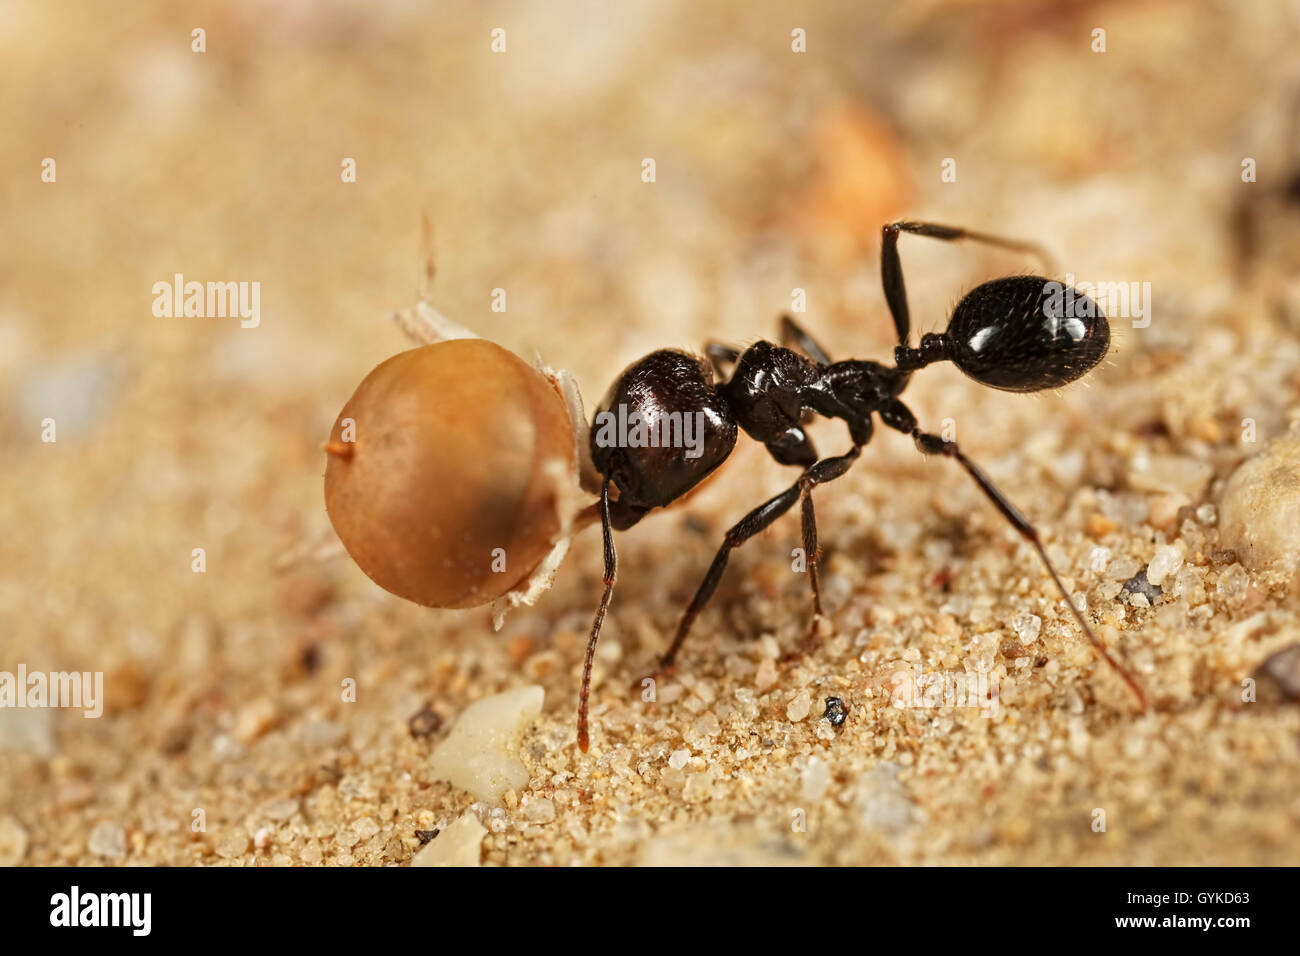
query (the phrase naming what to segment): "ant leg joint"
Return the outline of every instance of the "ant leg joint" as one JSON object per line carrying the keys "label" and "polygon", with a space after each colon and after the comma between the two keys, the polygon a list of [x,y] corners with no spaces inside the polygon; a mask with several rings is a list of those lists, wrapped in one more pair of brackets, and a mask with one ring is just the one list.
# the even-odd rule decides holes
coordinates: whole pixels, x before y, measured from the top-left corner
{"label": "ant leg joint", "polygon": [[943,455],[958,454],[952,443],[939,436],[923,432],[918,429],[913,431],[913,437],[917,446],[922,453],[928,455],[938,454]]}

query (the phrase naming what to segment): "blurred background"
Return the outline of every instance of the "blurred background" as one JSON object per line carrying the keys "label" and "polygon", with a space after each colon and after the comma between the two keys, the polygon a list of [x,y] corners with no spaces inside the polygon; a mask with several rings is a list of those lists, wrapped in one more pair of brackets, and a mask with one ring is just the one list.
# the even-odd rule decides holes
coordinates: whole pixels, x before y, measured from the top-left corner
{"label": "blurred background", "polygon": [[[796,288],[807,292],[805,323],[836,357],[888,358],[894,342],[878,281],[879,227],[893,218],[927,219],[1042,241],[1077,278],[1152,283],[1151,326],[1117,322],[1113,359],[1082,387],[1033,399],[987,393],[949,369],[928,370],[908,394],[923,423],[954,418],[965,446],[1050,527],[1078,482],[1124,490],[1124,436],[1195,454],[1221,479],[1244,454],[1234,434],[1247,414],[1266,440],[1284,432],[1296,402],[1300,206],[1297,202],[1300,6],[1293,2],[1073,2],[929,0],[895,3],[640,2],[450,3],[272,0],[50,4],[7,0],[0,16],[0,197],[0,436],[11,451],[0,477],[0,668],[104,671],[107,711],[100,721],[51,710],[0,713],[0,862],[405,862],[414,820],[452,819],[468,800],[419,778],[427,743],[409,738],[404,720],[430,698],[446,719],[484,691],[540,681],[554,749],[571,730],[580,638],[597,596],[597,539],[580,537],[552,593],[493,636],[486,611],[431,613],[380,593],[345,557],[328,562],[320,445],[341,405],[371,367],[409,344],[388,316],[416,301],[422,214],[434,222],[437,309],[517,353],[573,372],[590,408],[624,365],[655,348],[771,337]],[[880,840],[881,825],[853,824],[855,862],[1295,862],[1294,715],[1280,714],[1269,731],[1288,748],[1278,779],[1226,755],[1209,790],[1178,777],[1178,745],[1215,725],[1196,666],[1169,667],[1168,709],[1201,715],[1164,740],[1129,805],[1155,815],[1106,846],[1052,827],[1068,790],[1106,777],[1057,764],[1058,784],[931,795],[927,839]],[[601,669],[620,685],[661,643],[727,525],[790,478],[750,447],[686,514],[647,523],[622,539],[623,572]],[[921,461],[901,437],[880,436],[842,495],[823,498],[823,537],[879,544],[881,521],[925,563],[941,559],[926,538],[983,507],[961,477]],[[962,291],[990,276],[1034,267],[1016,255],[907,237],[902,252],[916,332],[938,331]],[[623,862],[635,851],[581,814],[510,849],[491,835],[486,858],[502,862]],[[154,282],[259,281],[261,321],[154,316]],[[781,584],[763,592],[788,601],[761,628],[800,628],[803,591]],[[717,781],[707,804],[669,817],[739,819]],[[746,557],[722,594],[743,595],[765,559]],[[367,691],[350,711],[337,702],[338,681],[352,674]],[[210,833],[190,832],[190,808],[208,806]],[[700,633],[699,666],[715,666],[718,650]],[[1174,507],[1203,503],[1215,485],[1190,489]],[[264,824],[281,832],[271,847],[250,842]],[[828,842],[806,859],[846,862]],[[770,546],[778,570],[796,532]],[[1179,800],[1158,795],[1159,777],[1177,781]],[[57,421],[57,443],[40,441],[45,418]],[[193,548],[205,549],[206,573],[191,572]],[[1255,159],[1258,182],[1242,182],[1244,159]],[[1062,729],[1045,716],[1040,741]]]}

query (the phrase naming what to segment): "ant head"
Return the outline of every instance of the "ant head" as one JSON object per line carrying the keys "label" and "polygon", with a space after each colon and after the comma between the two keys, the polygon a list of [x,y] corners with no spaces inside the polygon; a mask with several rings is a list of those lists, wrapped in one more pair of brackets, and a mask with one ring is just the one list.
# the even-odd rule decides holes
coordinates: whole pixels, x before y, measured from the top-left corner
{"label": "ant head", "polygon": [[944,337],[946,355],[962,372],[985,385],[1009,391],[1025,392],[1060,387],[1076,380],[1097,365],[1108,350],[1110,337],[1107,319],[1095,302],[1061,283],[1031,275],[992,280],[975,288],[957,304]]}

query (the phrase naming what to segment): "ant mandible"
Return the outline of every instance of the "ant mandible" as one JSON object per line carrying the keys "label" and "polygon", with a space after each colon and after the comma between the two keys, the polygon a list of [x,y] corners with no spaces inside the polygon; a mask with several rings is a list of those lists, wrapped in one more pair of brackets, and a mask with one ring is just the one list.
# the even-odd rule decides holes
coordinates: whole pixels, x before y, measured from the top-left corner
{"label": "ant mandible", "polygon": [[[873,436],[873,415],[888,427],[911,436],[920,452],[954,459],[1037,554],[1093,648],[1147,706],[1140,686],[1103,646],[1064,587],[1034,527],[955,442],[921,430],[914,415],[899,398],[915,370],[946,359],[979,383],[1007,391],[1026,392],[1061,387],[1081,377],[1100,362],[1109,348],[1109,325],[1095,302],[1076,292],[1068,313],[1059,309],[1061,285],[1043,277],[1024,275],[989,280],[972,290],[956,306],[944,333],[922,335],[918,349],[909,345],[910,317],[897,243],[903,232],[946,241],[969,240],[1048,258],[1035,244],[933,223],[901,221],[883,227],[881,269],[884,294],[898,335],[893,366],[862,360],[835,361],[788,316],[782,318],[781,345],[762,340],[741,351],[715,342],[705,347],[709,362],[679,350],[658,350],[629,366],[614,383],[599,408],[607,415],[623,405],[629,421],[635,412],[651,431],[669,414],[696,416],[704,432],[693,457],[673,445],[599,441],[595,424],[588,436],[593,462],[600,475],[599,511],[604,544],[604,592],[593,622],[584,667],[578,721],[578,747],[588,751],[588,700],[594,652],[613,591],[618,564],[612,531],[629,529],[651,511],[683,496],[719,466],[734,449],[738,428],[763,445],[778,463],[804,469],[795,483],[748,513],[729,530],[658,666],[660,673],[670,670],[693,623],[720,583],[731,552],[800,502],[802,537],[812,591],[813,621],[804,645],[811,644],[823,614],[813,489],[846,474]],[[821,459],[802,425],[811,414],[843,420],[852,445],[845,454]]]}

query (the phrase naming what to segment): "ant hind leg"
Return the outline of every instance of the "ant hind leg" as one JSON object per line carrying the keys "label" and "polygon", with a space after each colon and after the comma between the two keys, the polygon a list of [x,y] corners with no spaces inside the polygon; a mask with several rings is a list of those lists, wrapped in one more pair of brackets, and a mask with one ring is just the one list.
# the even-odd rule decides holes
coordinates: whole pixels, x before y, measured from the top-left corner
{"label": "ant hind leg", "polygon": [[913,414],[901,401],[896,400],[880,413],[882,420],[888,426],[911,436],[919,450],[926,455],[939,455],[954,459],[976,483],[982,492],[1024,540],[1033,547],[1071,613],[1098,655],[1132,690],[1143,712],[1148,708],[1143,690],[1127,669],[1114,658],[1096,635],[1064,585],[1055,567],[1049,558],[1035,527],[997,486],[987,474],[965,455],[956,443],[920,429]]}
{"label": "ant hind leg", "polygon": [[811,501],[811,491],[815,486],[835,479],[846,473],[860,455],[861,445],[854,445],[849,452],[841,456],[823,459],[810,466],[793,485],[753,510],[729,530],[706,575],[681,620],[673,643],[661,659],[657,673],[662,674],[672,669],[675,659],[697,616],[711,598],[723,576],[731,551],[768,527],[798,501],[803,500],[803,543],[810,572],[814,599],[814,615],[813,634],[822,615],[820,585],[816,568],[817,538],[814,512]]}

